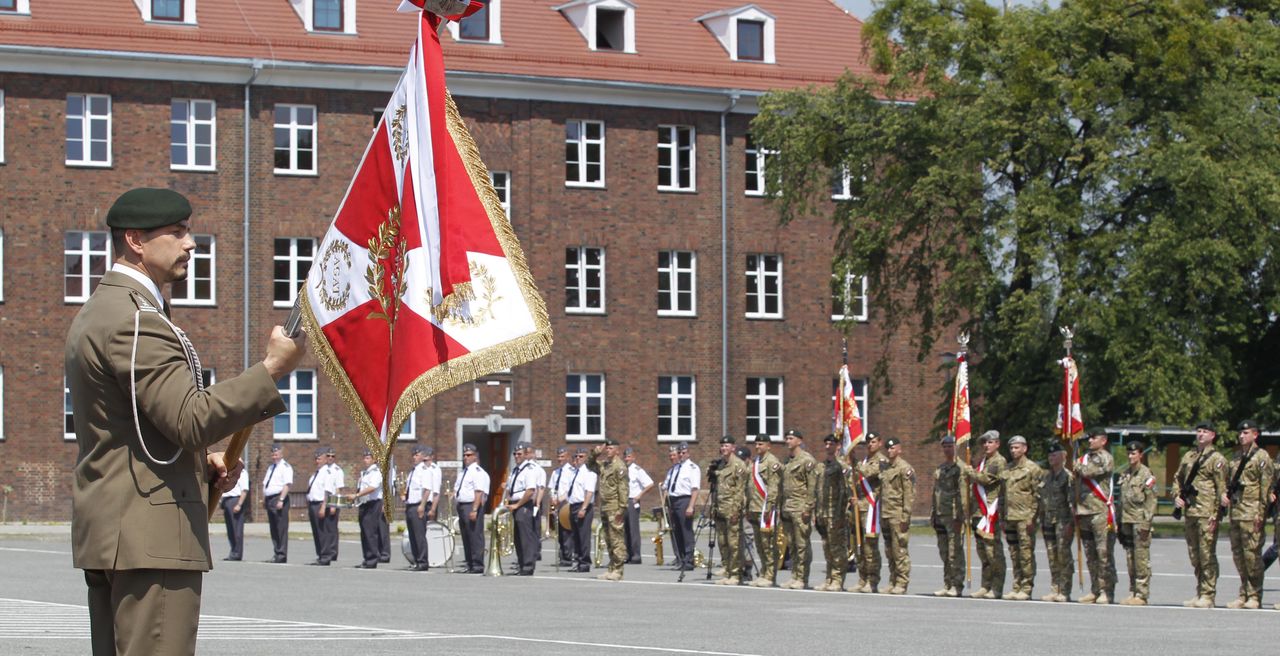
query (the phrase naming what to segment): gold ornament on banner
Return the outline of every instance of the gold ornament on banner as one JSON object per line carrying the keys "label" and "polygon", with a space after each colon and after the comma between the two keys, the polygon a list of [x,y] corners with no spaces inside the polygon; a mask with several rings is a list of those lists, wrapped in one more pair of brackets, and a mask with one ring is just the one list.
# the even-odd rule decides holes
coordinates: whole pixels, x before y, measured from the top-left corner
{"label": "gold ornament on banner", "polygon": [[316,284],[323,305],[329,312],[335,312],[345,307],[350,296],[351,288],[346,272],[351,268],[352,258],[349,243],[334,239],[327,248],[320,261],[321,275]]}

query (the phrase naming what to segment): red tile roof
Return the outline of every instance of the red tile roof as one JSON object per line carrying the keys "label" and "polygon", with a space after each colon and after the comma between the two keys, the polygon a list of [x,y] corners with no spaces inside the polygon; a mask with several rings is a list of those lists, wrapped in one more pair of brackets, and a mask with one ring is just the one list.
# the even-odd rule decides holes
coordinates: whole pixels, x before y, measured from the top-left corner
{"label": "red tile roof", "polygon": [[[501,45],[455,42],[444,34],[446,67],[454,71],[750,90],[765,90],[831,82],[848,67],[862,74],[870,73],[859,42],[862,23],[829,0],[756,0],[754,4],[776,17],[776,64],[733,62],[711,33],[694,19],[708,12],[742,6],[745,0],[687,3],[670,0],[636,0],[636,53],[592,52],[572,24],[552,7],[561,3],[544,0],[501,0]],[[32,0],[30,16],[0,16],[0,46],[9,45],[318,63],[402,67],[415,33],[412,15],[396,12],[397,0],[361,0],[356,18],[358,35],[308,33],[287,0],[197,0],[197,26],[144,23],[133,0]]]}

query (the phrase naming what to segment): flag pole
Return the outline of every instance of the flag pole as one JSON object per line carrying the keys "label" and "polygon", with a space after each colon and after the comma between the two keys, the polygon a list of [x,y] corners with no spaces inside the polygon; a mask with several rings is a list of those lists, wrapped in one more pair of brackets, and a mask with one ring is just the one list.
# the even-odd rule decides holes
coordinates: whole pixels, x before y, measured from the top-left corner
{"label": "flag pole", "polygon": [[[854,535],[858,557],[861,561],[863,541],[860,512],[856,497],[856,486],[850,481],[851,494],[850,501],[854,520],[851,529]],[[837,419],[837,431],[842,437],[847,427],[844,423],[844,377],[842,372],[837,381],[837,401],[839,408]],[[847,371],[848,359],[847,337],[842,337],[842,366]],[[852,451],[853,446],[852,440],[846,457],[852,467],[854,465]]]}
{"label": "flag pole", "polygon": [[[1070,365],[1074,334],[1072,328],[1068,326],[1063,326],[1058,328],[1064,339],[1065,359],[1063,363],[1064,379],[1064,390],[1067,397],[1062,409],[1060,439],[1069,443],[1070,451],[1067,467],[1073,478],[1076,458],[1076,443],[1071,434],[1072,405],[1073,401],[1070,377]],[[1073,525],[1073,538],[1076,548],[1076,559],[1078,582],[1080,586],[1084,587],[1082,541],[1080,536],[1078,515],[1076,514],[1077,496],[1074,491],[1071,495],[1071,501]]]}
{"label": "flag pole", "polygon": [[[972,588],[972,538],[970,522],[970,509],[969,496],[966,489],[962,486],[961,491],[962,513],[964,517],[964,530],[966,550],[966,584]],[[948,432],[954,435],[957,419],[958,387],[958,370],[956,384],[953,388],[951,407],[948,419]],[[961,332],[957,337],[958,348],[957,362],[964,363],[967,355],[967,346],[969,342],[969,336],[967,332]],[[971,438],[964,441],[966,464],[971,464]]]}

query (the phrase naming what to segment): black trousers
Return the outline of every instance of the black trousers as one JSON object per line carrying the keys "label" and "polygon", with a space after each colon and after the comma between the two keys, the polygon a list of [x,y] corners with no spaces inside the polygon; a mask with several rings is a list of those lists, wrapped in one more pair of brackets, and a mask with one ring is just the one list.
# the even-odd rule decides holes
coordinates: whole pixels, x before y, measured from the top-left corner
{"label": "black trousers", "polygon": [[[273,543],[274,555],[275,559],[286,559],[288,548],[288,535],[290,500],[288,495],[275,494],[264,498],[264,508],[267,514],[271,538]],[[280,509],[276,509],[276,503],[280,500],[284,501]]]}
{"label": "black trousers", "polygon": [[238,513],[233,510],[240,499],[239,495],[234,497],[223,497],[221,501],[230,549],[229,558],[237,561],[243,557],[243,540],[244,508],[242,507]]}
{"label": "black trousers", "polygon": [[328,562],[326,555],[326,549],[327,543],[325,523],[324,517],[320,516],[321,502],[317,501],[308,501],[308,516],[313,536],[317,560],[321,562]]}
{"label": "black trousers", "polygon": [[339,546],[339,531],[338,527],[339,523],[340,509],[336,506],[328,503],[326,516],[323,519],[324,551],[324,555],[322,559],[331,562],[336,560],[338,556]]}
{"label": "black trousers", "polygon": [[531,505],[527,504],[517,509],[513,515],[514,532],[517,560],[520,571],[534,572],[540,543],[538,529]]}
{"label": "black trousers", "polygon": [[382,549],[381,526],[383,519],[383,499],[372,500],[359,505],[358,512],[363,560],[363,564],[376,566],[379,560]]}
{"label": "black trousers", "polygon": [[390,557],[391,547],[389,525],[385,513],[380,511],[378,515],[380,543],[379,561],[385,563],[390,562]]}
{"label": "black trousers", "polygon": [[459,502],[457,506],[457,515],[459,519],[459,528],[463,545],[466,570],[474,572],[484,572],[484,509],[479,507],[475,520],[468,519],[474,503],[469,502],[465,503]]}
{"label": "black trousers", "polygon": [[624,525],[624,530],[628,561],[638,563],[641,559],[641,537],[639,525],[641,511],[639,502],[635,500],[629,500],[626,521]]}
{"label": "black trousers", "polygon": [[591,567],[591,552],[592,548],[591,529],[594,512],[594,506],[588,506],[582,518],[578,519],[578,512],[583,506],[582,502],[577,504],[570,504],[570,512],[572,528],[572,544],[575,564],[579,567]]}
{"label": "black trousers", "polygon": [[680,497],[670,497],[670,517],[672,525],[672,533],[675,544],[674,555],[678,565],[692,569],[694,560],[693,555],[694,546],[693,519],[685,514],[691,502],[690,495]]}
{"label": "black trousers", "polygon": [[429,561],[426,534],[426,527],[427,523],[426,516],[430,513],[432,504],[428,503],[421,519],[418,515],[418,504],[406,504],[405,516],[408,534],[410,541],[411,551],[415,565],[426,567]]}

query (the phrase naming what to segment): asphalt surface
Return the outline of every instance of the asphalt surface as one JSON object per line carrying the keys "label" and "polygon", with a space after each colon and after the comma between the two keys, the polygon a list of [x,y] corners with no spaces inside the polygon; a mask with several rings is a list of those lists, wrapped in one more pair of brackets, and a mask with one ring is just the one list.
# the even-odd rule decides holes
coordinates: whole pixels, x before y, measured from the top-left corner
{"label": "asphalt surface", "polygon": [[[1274,654],[1280,610],[1182,609],[1194,589],[1183,541],[1164,538],[1153,543],[1152,607],[1133,607],[938,598],[930,594],[940,586],[941,566],[932,536],[911,536],[912,582],[908,596],[895,596],[718,586],[707,583],[705,571],[687,573],[684,583],[677,583],[678,572],[652,564],[652,544],[646,541],[645,564],[628,566],[623,583],[598,582],[593,574],[556,573],[550,541],[535,577],[495,577],[450,573],[441,567],[425,573],[404,571],[407,564],[397,549],[391,564],[372,571],[352,568],[360,560],[359,543],[344,535],[339,560],[329,567],[306,566],[315,557],[309,537],[291,540],[289,564],[269,564],[270,542],[263,537],[246,537],[246,562],[218,562],[205,578],[199,654],[380,654],[433,653],[472,655],[519,654],[603,655],[642,653],[774,655],[866,652],[881,654],[1071,654],[1116,652],[1178,654]],[[24,531],[0,528],[0,654],[88,654],[87,612],[82,574],[71,567],[69,536],[65,530]],[[1238,583],[1226,540],[1219,543],[1219,606],[1234,598]],[[1273,568],[1267,581],[1264,609],[1280,600],[1280,574]],[[1037,597],[1048,591],[1043,545],[1038,545]],[[811,585],[823,583],[821,551],[815,534],[815,562]],[[1118,594],[1123,599],[1128,577],[1120,560]],[[215,557],[225,556],[226,542],[214,531]]]}

